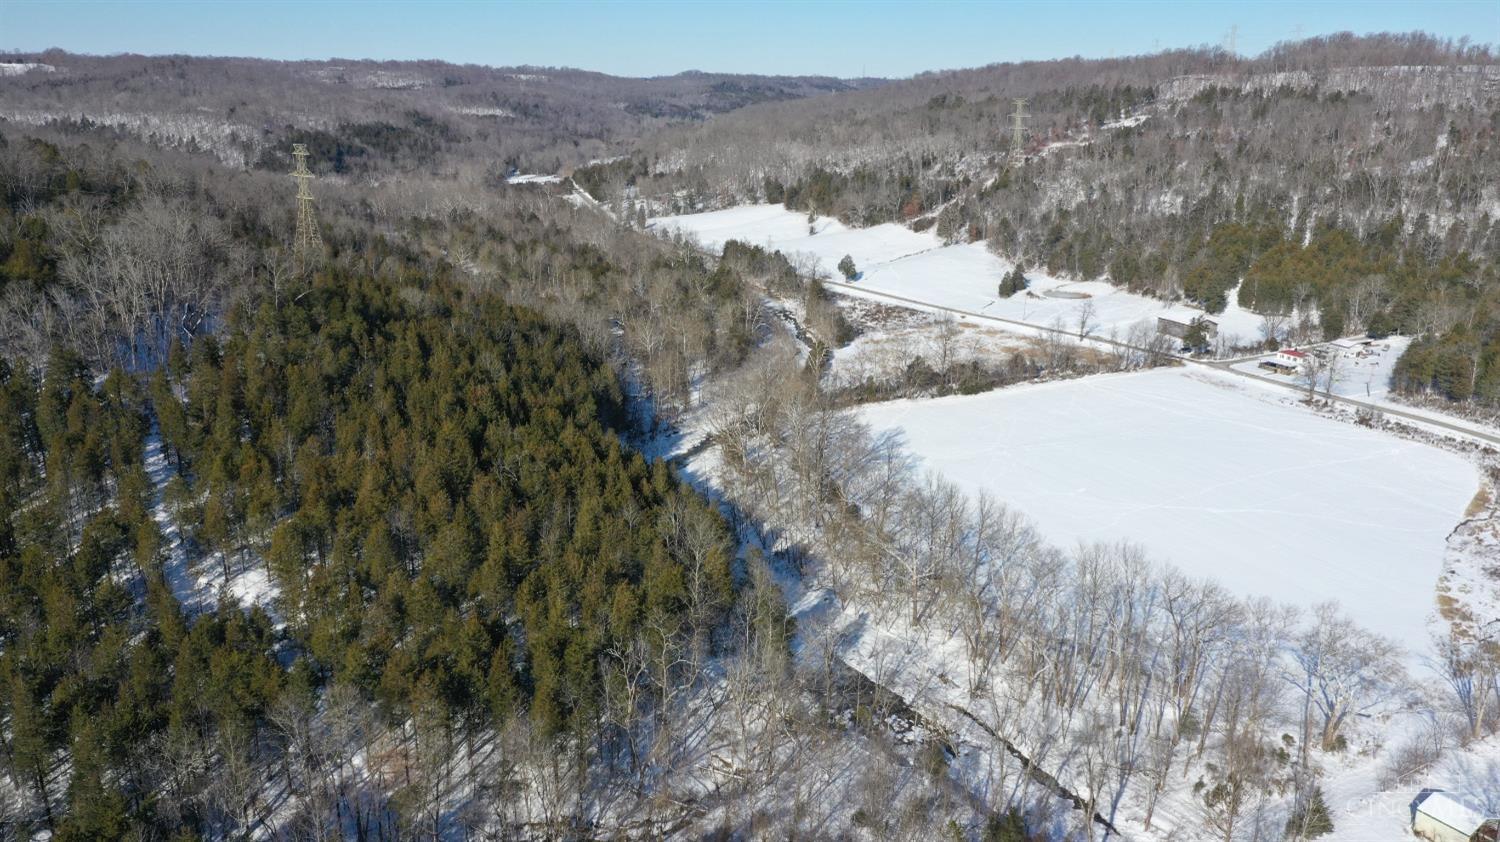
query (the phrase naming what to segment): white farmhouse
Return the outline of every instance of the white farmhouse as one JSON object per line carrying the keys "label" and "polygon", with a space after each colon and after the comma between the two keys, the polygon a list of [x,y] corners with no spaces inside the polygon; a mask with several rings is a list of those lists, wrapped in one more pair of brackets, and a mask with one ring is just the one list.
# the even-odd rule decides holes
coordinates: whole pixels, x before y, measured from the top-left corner
{"label": "white farmhouse", "polygon": [[1308,356],[1307,352],[1290,348],[1277,351],[1271,358],[1260,363],[1260,367],[1267,369],[1275,373],[1288,374],[1294,374],[1301,370]]}
{"label": "white farmhouse", "polygon": [[1303,351],[1295,349],[1282,349],[1277,352],[1273,361],[1280,366],[1293,369],[1301,367],[1307,358],[1307,353]]}
{"label": "white farmhouse", "polygon": [[1477,809],[1449,794],[1441,791],[1427,790],[1420,794],[1413,803],[1414,810],[1412,824],[1413,833],[1432,842],[1496,842],[1500,837],[1500,819],[1487,817]]}

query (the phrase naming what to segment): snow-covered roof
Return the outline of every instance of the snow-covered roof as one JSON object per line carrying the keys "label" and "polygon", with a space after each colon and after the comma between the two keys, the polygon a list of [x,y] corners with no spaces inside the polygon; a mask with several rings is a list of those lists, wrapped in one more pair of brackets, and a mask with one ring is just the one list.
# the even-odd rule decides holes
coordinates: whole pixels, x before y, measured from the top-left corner
{"label": "snow-covered roof", "polygon": [[1428,794],[1417,807],[1418,811],[1466,835],[1472,835],[1485,822],[1485,817],[1480,811],[1444,792],[1435,791]]}

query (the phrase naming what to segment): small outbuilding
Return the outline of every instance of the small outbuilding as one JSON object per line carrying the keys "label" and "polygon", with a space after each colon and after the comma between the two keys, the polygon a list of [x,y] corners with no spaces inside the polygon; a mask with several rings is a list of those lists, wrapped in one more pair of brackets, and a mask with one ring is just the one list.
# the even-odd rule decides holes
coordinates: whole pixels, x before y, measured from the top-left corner
{"label": "small outbuilding", "polygon": [[1435,842],[1497,842],[1500,838],[1500,818],[1485,815],[1482,811],[1449,793],[1438,790],[1423,790],[1412,803],[1412,831],[1416,836]]}

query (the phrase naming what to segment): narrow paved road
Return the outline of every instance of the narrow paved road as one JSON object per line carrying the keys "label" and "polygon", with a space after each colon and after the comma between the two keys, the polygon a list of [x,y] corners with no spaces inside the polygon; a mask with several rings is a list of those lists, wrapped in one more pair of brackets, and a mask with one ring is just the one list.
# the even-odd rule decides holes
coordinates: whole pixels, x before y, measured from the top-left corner
{"label": "narrow paved road", "polygon": [[[949,313],[973,320],[1004,324],[1044,333],[1066,336],[1075,340],[1079,338],[1076,332],[923,301],[867,288],[856,284],[824,278],[825,287],[850,291],[858,295],[893,301],[926,309]],[[1383,414],[1461,434],[1500,447],[1500,435],[1475,425],[1469,425],[1457,420],[1444,420],[1390,406],[1337,395],[1325,396],[1332,402],[1375,411]],[[1084,340],[1103,347],[1128,349],[1144,353],[1160,354],[1185,364],[1209,368],[1297,392],[1306,391],[1301,385],[1235,369],[1231,365],[1244,360],[1203,360],[1143,347],[1117,340],[1091,335]]]}

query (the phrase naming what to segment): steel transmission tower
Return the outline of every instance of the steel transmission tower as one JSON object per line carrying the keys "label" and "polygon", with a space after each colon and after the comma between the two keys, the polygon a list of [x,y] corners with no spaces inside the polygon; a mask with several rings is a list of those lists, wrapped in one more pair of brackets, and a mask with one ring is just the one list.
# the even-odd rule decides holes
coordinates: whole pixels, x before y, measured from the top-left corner
{"label": "steel transmission tower", "polygon": [[314,198],[310,191],[310,180],[315,177],[307,167],[308,150],[305,144],[293,144],[294,169],[291,174],[298,183],[296,228],[293,250],[295,270],[299,273],[322,256],[323,242],[318,228],[314,207]]}
{"label": "steel transmission tower", "polygon": [[1013,113],[1011,153],[1013,160],[1020,160],[1024,152],[1026,129],[1026,113],[1027,99],[1017,97],[1014,101],[1016,111]]}

